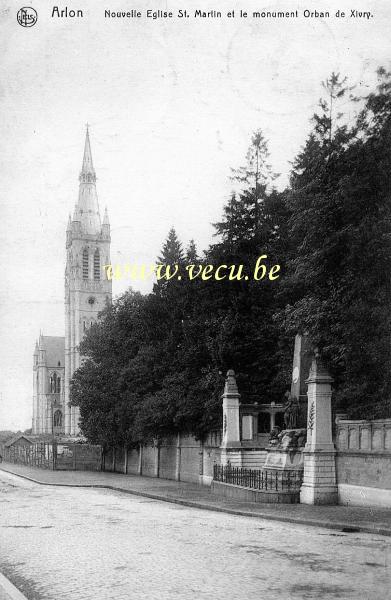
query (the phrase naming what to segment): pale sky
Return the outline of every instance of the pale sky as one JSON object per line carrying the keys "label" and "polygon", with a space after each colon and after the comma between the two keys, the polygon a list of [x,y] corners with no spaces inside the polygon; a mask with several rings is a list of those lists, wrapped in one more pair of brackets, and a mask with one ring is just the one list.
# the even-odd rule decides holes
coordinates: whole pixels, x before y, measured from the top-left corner
{"label": "pale sky", "polygon": [[[86,122],[91,123],[90,135],[101,213],[107,205],[112,229],[112,262],[153,263],[172,225],[185,245],[193,237],[201,251],[212,241],[213,222],[219,220],[231,189],[230,168],[242,165],[252,132],[261,127],[269,141],[273,170],[282,173],[279,186],[286,184],[289,164],[307,137],[310,118],[321,95],[321,83],[333,70],[347,75],[364,92],[375,82],[374,71],[380,64],[390,68],[390,6],[388,0],[360,2],[276,2],[269,5],[243,0],[190,3],[149,1],[135,4],[113,0],[99,6],[96,0],[67,3],[68,8],[83,9],[84,19],[50,18],[53,6],[45,0],[34,0],[32,4],[39,14],[36,26],[24,29],[16,22],[17,5],[5,0],[0,1],[0,137],[2,144],[0,168],[1,213],[0,230],[2,277],[0,292],[0,430],[31,427],[32,408],[32,353],[40,329],[46,335],[64,335],[64,305],[65,229],[77,198]],[[330,10],[330,19],[245,20],[238,17],[239,10],[296,10]],[[189,10],[190,19],[104,19],[104,10],[132,10]],[[336,19],[333,15],[338,8],[350,13],[352,4],[359,10],[374,10],[373,19]],[[193,19],[193,9],[222,10],[223,19]],[[127,285],[116,281],[112,287],[115,295],[123,291]],[[235,19],[224,16],[235,8]]]}

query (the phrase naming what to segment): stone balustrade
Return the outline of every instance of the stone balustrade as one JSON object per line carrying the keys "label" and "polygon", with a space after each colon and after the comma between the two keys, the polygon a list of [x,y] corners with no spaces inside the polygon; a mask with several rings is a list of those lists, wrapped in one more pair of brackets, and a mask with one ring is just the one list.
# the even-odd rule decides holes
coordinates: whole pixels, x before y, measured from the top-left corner
{"label": "stone balustrade", "polygon": [[343,420],[336,418],[336,446],[338,451],[348,451],[383,452],[391,452],[391,419],[365,420]]}

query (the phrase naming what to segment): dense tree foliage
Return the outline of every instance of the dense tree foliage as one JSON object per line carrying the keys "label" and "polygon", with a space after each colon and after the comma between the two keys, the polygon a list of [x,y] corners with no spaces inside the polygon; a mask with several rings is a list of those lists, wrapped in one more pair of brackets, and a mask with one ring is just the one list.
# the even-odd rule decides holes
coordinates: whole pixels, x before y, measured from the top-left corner
{"label": "dense tree foliage", "polygon": [[[286,301],[284,309],[276,317],[287,332],[306,331],[328,360],[336,382],[336,398],[338,406],[347,409],[352,416],[363,417],[386,416],[390,414],[390,343],[391,205],[390,183],[391,167],[390,143],[391,139],[390,76],[380,69],[378,90],[365,99],[364,107],[350,128],[332,120],[330,104],[322,100],[320,114],[316,115],[314,131],[294,164],[288,201],[290,211],[291,246],[287,263],[287,275],[283,283]],[[333,86],[332,97],[342,97],[346,88],[334,74],[328,84]]]}
{"label": "dense tree foliage", "polygon": [[[108,445],[129,444],[156,439],[182,430],[202,438],[206,433],[221,426],[221,394],[226,370],[231,367],[236,371],[243,402],[280,400],[289,383],[294,334],[305,331],[327,360],[336,383],[335,403],[355,417],[391,416],[391,325],[390,321],[391,227],[391,76],[380,68],[378,88],[357,104],[346,81],[334,73],[324,84],[324,96],[312,121],[313,127],[304,146],[293,163],[290,184],[283,193],[273,189],[274,176],[268,163],[267,143],[259,129],[252,137],[245,165],[233,171],[233,178],[240,189],[232,194],[216,227],[216,241],[200,256],[193,240],[185,249],[172,228],[157,259],[161,264],[177,268],[176,277],[158,279],[151,293],[145,296],[130,291],[107,307],[98,323],[91,328],[82,343],[83,365],[73,376],[72,403],[80,406],[82,431],[90,440]],[[262,254],[268,271],[260,281],[253,277],[255,264]],[[214,277],[220,265],[226,265],[224,279]],[[269,276],[273,265],[280,265],[275,278]],[[212,276],[200,276],[206,270],[210,264]],[[190,279],[189,268],[200,275]]]}

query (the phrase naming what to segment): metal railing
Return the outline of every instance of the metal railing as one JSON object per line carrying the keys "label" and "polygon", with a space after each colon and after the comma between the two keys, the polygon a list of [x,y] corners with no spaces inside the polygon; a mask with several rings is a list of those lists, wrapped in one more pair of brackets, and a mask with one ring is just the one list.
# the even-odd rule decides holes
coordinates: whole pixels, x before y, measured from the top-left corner
{"label": "metal railing", "polygon": [[270,491],[299,491],[302,483],[302,473],[295,471],[267,470],[250,469],[238,467],[234,467],[230,465],[221,466],[219,465],[214,465],[214,470],[213,479],[216,481],[235,485],[252,489]]}
{"label": "metal railing", "polygon": [[36,442],[30,445],[3,447],[0,453],[4,462],[19,464],[45,469],[60,470],[89,470],[96,471],[102,469],[102,450],[100,446],[87,444],[57,443]]}

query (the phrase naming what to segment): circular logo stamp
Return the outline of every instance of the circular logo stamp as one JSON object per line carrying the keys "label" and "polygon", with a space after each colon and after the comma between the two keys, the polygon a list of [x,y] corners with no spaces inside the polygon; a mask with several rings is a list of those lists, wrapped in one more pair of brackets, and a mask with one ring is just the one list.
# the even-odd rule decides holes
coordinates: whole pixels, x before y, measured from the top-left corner
{"label": "circular logo stamp", "polygon": [[31,27],[35,25],[38,19],[37,11],[31,7],[24,7],[19,9],[17,13],[17,20],[19,24],[23,27]]}

